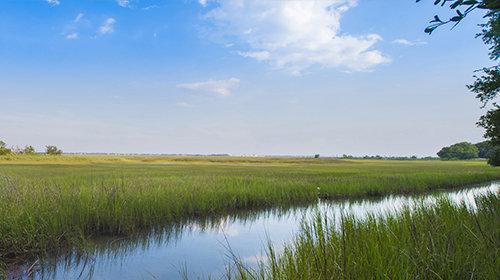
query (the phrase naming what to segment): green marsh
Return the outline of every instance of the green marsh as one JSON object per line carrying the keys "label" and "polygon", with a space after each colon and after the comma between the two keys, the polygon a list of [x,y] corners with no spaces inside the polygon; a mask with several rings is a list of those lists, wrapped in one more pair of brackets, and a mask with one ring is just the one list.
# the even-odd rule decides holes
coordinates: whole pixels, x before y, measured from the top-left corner
{"label": "green marsh", "polygon": [[315,201],[319,198],[328,199],[354,197],[381,196],[387,194],[415,193],[444,188],[450,189],[477,183],[500,179],[500,171],[480,161],[459,162],[425,161],[348,161],[328,159],[281,158],[183,157],[89,157],[77,156],[41,157],[13,157],[0,159],[0,255],[0,259],[10,259],[46,253],[57,250],[84,246],[87,240],[101,236],[126,236],[140,231],[151,230],[186,219],[228,213],[239,210],[284,206]]}
{"label": "green marsh", "polygon": [[349,215],[342,216],[339,223],[319,212],[312,221],[306,221],[292,243],[287,245],[281,254],[277,254],[270,243],[267,250],[267,260],[260,263],[257,269],[250,268],[235,257],[235,270],[227,275],[227,279],[316,279],[320,280],[327,279],[498,279],[500,275],[500,206],[498,193],[476,196],[477,209],[467,207],[465,203],[457,205],[446,199],[441,199],[434,205],[421,205],[415,209],[406,208],[402,211],[385,216],[369,216],[363,220]]}

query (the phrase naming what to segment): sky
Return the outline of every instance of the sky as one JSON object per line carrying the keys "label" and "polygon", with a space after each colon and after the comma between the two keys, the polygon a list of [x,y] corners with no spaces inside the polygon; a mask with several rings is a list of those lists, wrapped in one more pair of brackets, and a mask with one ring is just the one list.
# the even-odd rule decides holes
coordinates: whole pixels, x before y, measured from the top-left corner
{"label": "sky", "polygon": [[450,15],[449,10],[432,5],[432,1],[394,0],[160,0],[1,0],[0,5],[0,138],[11,146],[32,145],[40,151],[46,145],[56,145],[66,152],[198,154],[271,155],[404,155],[433,156],[442,147],[460,141],[481,142],[483,131],[474,124],[485,111],[464,85],[471,82],[474,70],[491,64],[486,46],[473,36],[481,30],[476,24],[484,22],[480,13],[469,16],[453,30],[445,26],[429,36],[422,31],[436,13],[445,18]]}

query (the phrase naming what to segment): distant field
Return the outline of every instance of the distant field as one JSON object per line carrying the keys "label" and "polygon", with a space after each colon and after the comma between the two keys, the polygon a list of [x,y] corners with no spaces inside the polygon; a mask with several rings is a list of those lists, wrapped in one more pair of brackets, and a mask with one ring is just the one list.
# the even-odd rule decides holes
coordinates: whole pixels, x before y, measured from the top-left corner
{"label": "distant field", "polygon": [[157,163],[161,164],[178,163],[202,163],[200,164],[215,163],[227,164],[234,163],[242,164],[246,163],[285,164],[307,163],[314,164],[337,163],[348,163],[349,161],[330,158],[319,158],[317,159],[309,157],[247,157],[225,156],[184,156],[140,155],[65,155],[61,156],[41,155],[17,155],[14,154],[6,156],[0,156],[0,164],[14,163],[13,164],[25,163],[29,164],[40,163],[54,164],[61,163],[73,164],[86,163]]}
{"label": "distant field", "polygon": [[11,156],[0,158],[0,259],[6,259],[69,247],[82,245],[86,239],[102,235],[121,236],[144,230],[159,228],[172,222],[179,222],[185,219],[227,213],[235,210],[281,206],[297,203],[312,202],[320,198],[334,198],[376,196],[395,193],[417,193],[439,188],[453,188],[471,184],[500,179],[500,170],[488,166],[482,161],[395,161],[316,159],[306,158],[202,157],[125,156]]}

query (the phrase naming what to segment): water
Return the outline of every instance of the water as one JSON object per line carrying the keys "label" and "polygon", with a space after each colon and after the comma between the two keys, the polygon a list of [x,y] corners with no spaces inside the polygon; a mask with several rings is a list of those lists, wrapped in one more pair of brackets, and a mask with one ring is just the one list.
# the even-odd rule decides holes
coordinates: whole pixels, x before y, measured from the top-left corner
{"label": "water", "polygon": [[274,209],[262,211],[249,211],[210,220],[192,222],[172,226],[162,232],[150,233],[126,239],[100,240],[95,242],[93,249],[83,255],[75,253],[63,255],[57,258],[8,267],[8,279],[155,279],[182,279],[185,272],[190,279],[213,277],[217,279],[224,274],[226,266],[231,260],[228,253],[233,252],[249,266],[256,265],[258,261],[264,260],[264,247],[270,239],[279,253],[285,243],[290,241],[299,229],[301,220],[309,218],[319,209],[322,213],[328,213],[328,217],[339,217],[339,213],[347,213],[363,219],[369,214],[382,215],[400,210],[405,206],[413,207],[416,203],[433,204],[438,196],[444,196],[458,203],[464,202],[470,207],[475,208],[474,195],[500,191],[500,181],[451,192],[434,193],[421,196],[390,196],[380,199],[331,201],[329,202],[321,201],[313,205],[284,209]]}

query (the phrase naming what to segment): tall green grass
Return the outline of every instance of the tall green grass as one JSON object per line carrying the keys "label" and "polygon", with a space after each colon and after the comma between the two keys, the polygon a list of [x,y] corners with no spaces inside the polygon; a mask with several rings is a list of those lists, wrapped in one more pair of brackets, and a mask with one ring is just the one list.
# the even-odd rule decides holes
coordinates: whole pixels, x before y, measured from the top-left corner
{"label": "tall green grass", "polygon": [[257,269],[249,268],[235,257],[236,269],[228,274],[228,279],[346,279],[500,279],[500,206],[498,193],[476,197],[477,209],[472,209],[464,204],[458,205],[444,199],[438,200],[438,204],[431,206],[422,205],[414,209],[406,208],[402,212],[381,217],[371,216],[366,219],[358,219],[351,216],[344,216],[339,224],[319,213],[313,221],[305,222],[293,243],[287,246],[281,254],[277,255],[271,244],[268,248],[268,261],[260,263]]}
{"label": "tall green grass", "polygon": [[[0,165],[0,259],[9,259],[51,252],[84,245],[85,241],[100,236],[124,236],[147,230],[160,229],[166,225],[187,219],[227,213],[244,209],[263,208],[309,202],[322,198],[360,197],[399,193],[416,193],[438,188],[453,188],[486,181],[500,179],[500,170],[489,167],[483,162],[397,161],[353,161],[294,159],[255,159],[209,158],[205,160],[198,158],[178,164],[165,157],[153,158],[149,164],[146,157],[131,162],[110,163],[108,158],[99,158],[98,164],[93,162],[97,159],[78,157],[78,162],[71,158],[60,157],[54,163],[47,157],[40,163],[21,157]],[[111,157],[113,161],[121,158]]]}

